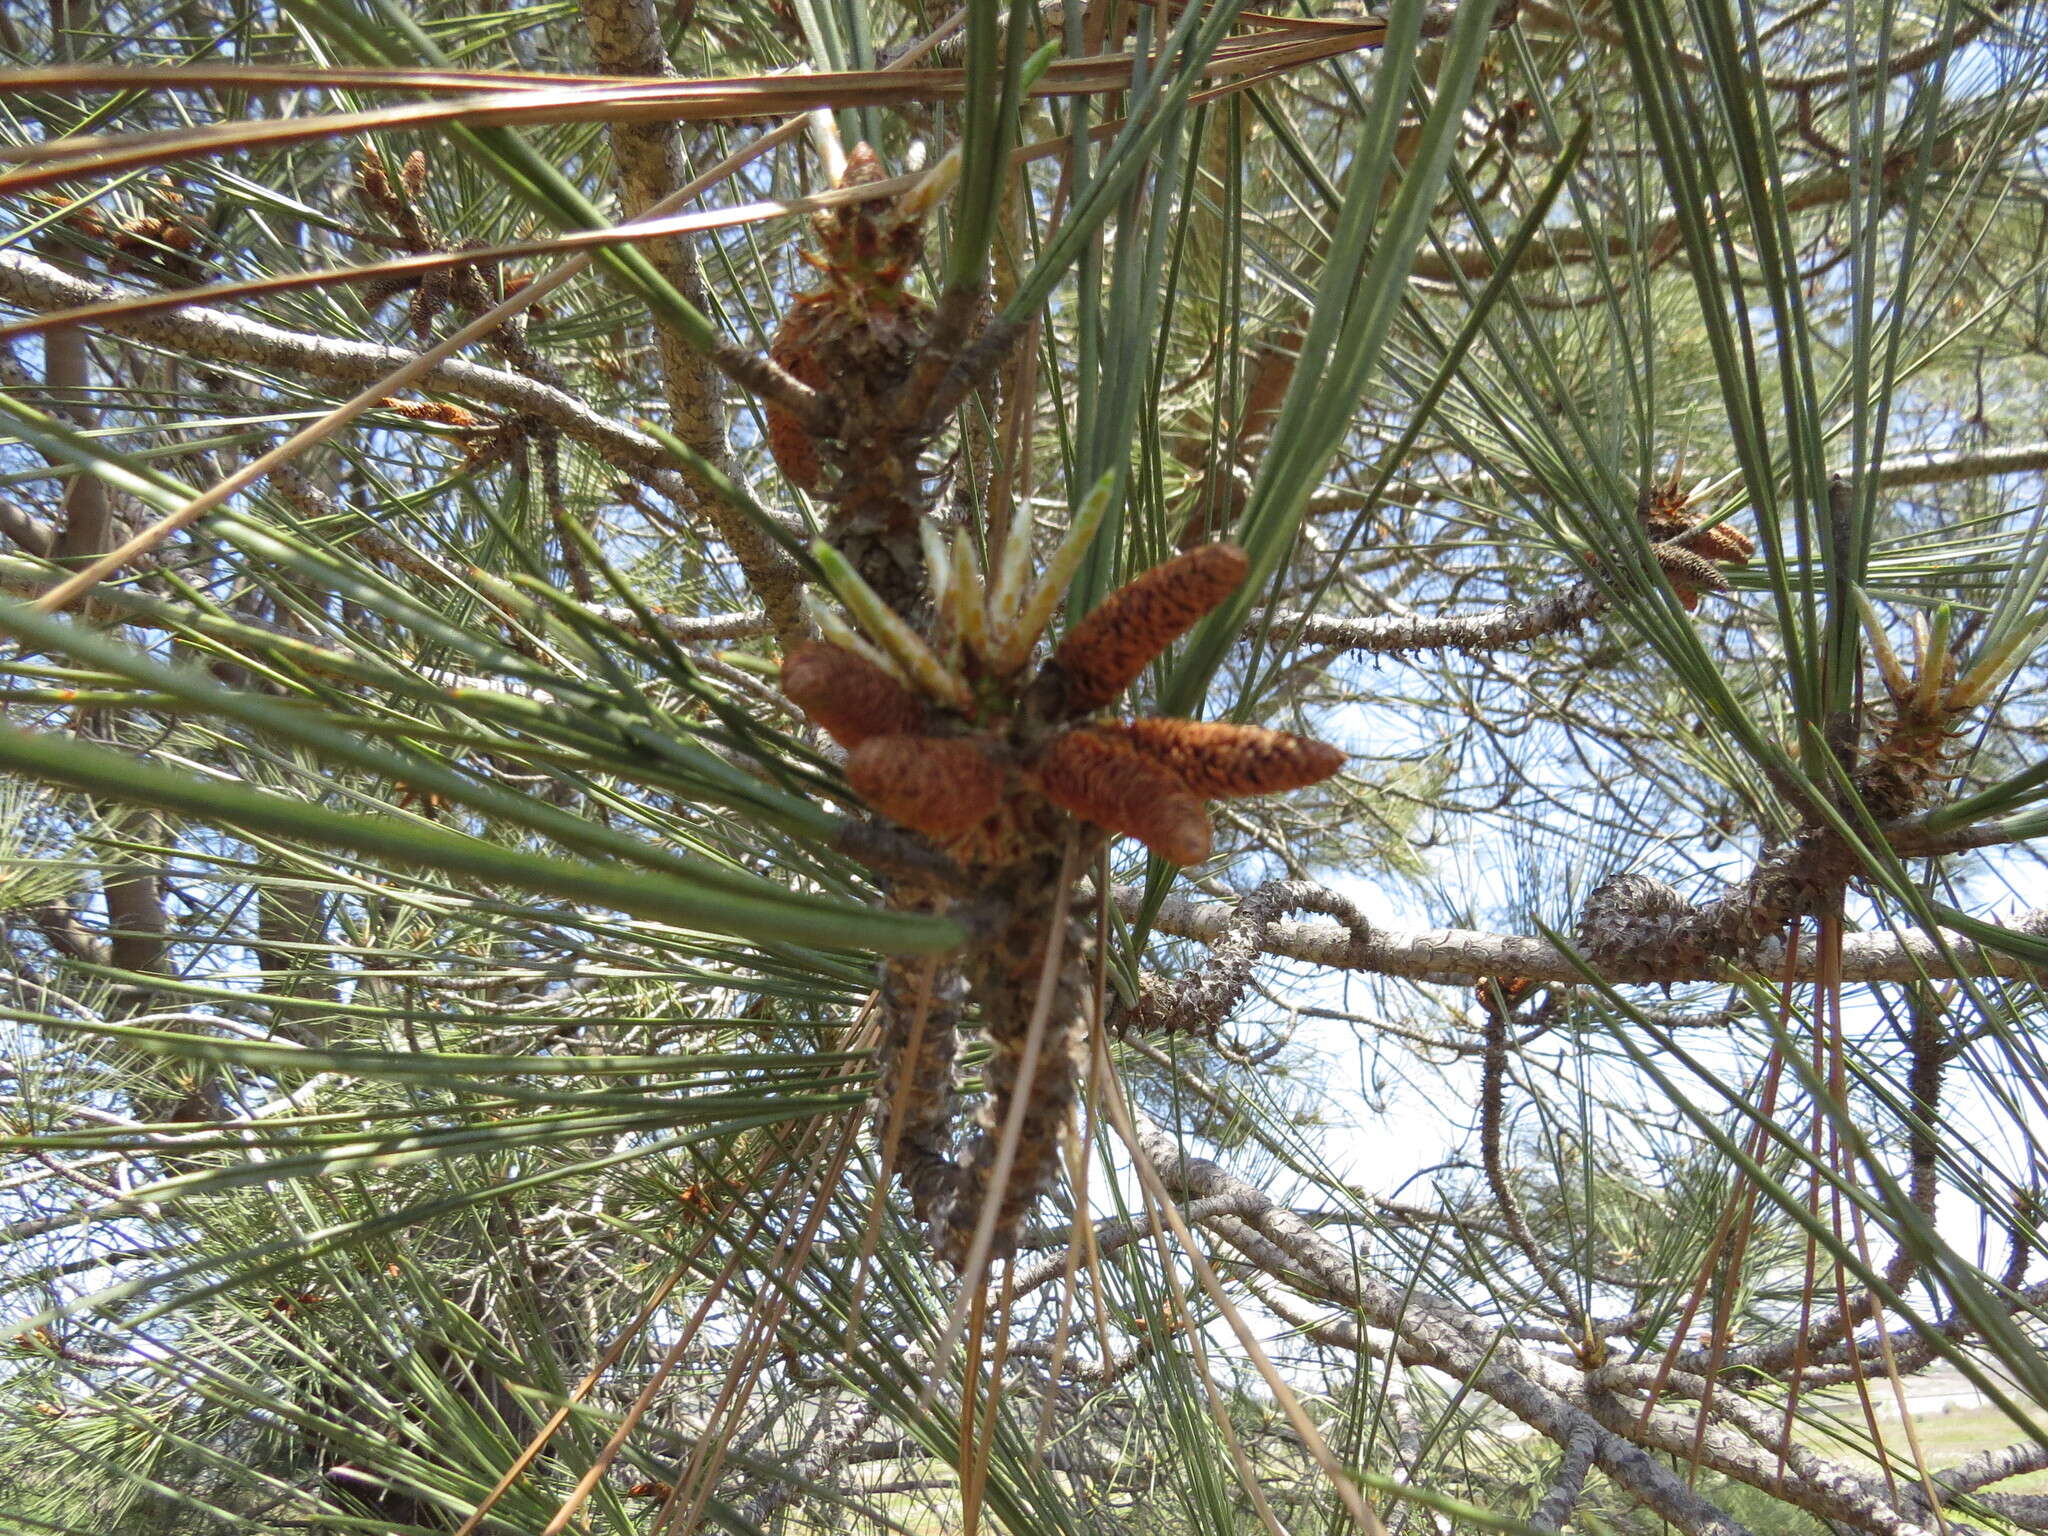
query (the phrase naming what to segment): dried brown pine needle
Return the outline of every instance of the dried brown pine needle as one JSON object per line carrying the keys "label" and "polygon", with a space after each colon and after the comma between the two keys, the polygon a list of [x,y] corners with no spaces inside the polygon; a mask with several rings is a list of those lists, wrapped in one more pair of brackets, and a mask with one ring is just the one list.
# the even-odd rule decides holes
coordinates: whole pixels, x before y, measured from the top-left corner
{"label": "dried brown pine needle", "polygon": [[997,810],[1003,785],[1003,773],[973,738],[894,734],[870,736],[852,751],[847,764],[847,779],[867,804],[892,821],[937,839],[948,839],[972,830]]}
{"label": "dried brown pine needle", "polygon": [[1051,744],[1033,774],[1041,793],[1063,809],[1109,831],[1137,838],[1159,856],[1181,867],[1201,863],[1211,854],[1212,836],[1204,802],[1172,770],[1133,747],[1121,735],[1086,727],[1065,733]]}
{"label": "dried brown pine needle", "polygon": [[1203,546],[1153,568],[1109,596],[1068,634],[1049,663],[1063,679],[1063,708],[1070,714],[1092,713],[1115,700],[1164,649],[1227,598],[1243,581],[1248,571],[1247,557],[1237,546],[1217,543]]}
{"label": "dried brown pine needle", "polygon": [[1254,796],[1301,788],[1327,779],[1342,767],[1346,755],[1339,749],[1314,739],[1252,725],[1145,717],[1111,728],[1141,753],[1173,771],[1193,793],[1205,799]]}
{"label": "dried brown pine needle", "polygon": [[811,643],[797,647],[783,661],[781,680],[783,693],[841,745],[853,749],[875,735],[918,735],[925,725],[925,707],[912,693],[867,660],[833,644]]}

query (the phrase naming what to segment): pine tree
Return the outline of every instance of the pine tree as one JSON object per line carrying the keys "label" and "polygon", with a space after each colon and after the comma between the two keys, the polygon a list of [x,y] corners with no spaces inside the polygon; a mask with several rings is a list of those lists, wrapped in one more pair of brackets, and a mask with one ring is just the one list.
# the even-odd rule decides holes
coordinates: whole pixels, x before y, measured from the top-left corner
{"label": "pine tree", "polygon": [[[1221,6],[591,0],[533,8],[380,0],[82,7],[0,13],[0,475],[0,1018],[7,1020],[0,1504],[8,1529],[198,1532],[1642,1530],[1920,1534],[2039,1524],[2039,1215],[2044,677],[2043,184],[2048,15],[2035,0],[1909,11],[1633,0],[1262,13]],[[1969,1445],[1938,1443],[1897,1409],[1935,1376],[1984,1394]]]}

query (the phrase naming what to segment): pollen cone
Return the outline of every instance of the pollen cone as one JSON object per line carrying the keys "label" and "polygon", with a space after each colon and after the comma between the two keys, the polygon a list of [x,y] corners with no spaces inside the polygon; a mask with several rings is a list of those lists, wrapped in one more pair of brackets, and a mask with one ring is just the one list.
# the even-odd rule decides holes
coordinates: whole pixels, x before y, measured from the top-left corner
{"label": "pollen cone", "polygon": [[1652,552],[1687,612],[1696,609],[1700,591],[1709,591],[1718,593],[1730,590],[1729,582],[1716,565],[1691,549],[1675,544],[1667,543],[1653,546]]}
{"label": "pollen cone", "polygon": [[1334,747],[1314,739],[1250,725],[1148,718],[1109,728],[1148,758],[1172,770],[1195,795],[1205,799],[1246,797],[1296,789],[1325,780],[1341,768],[1346,755]]}
{"label": "pollen cone", "polygon": [[1035,779],[1042,793],[1057,806],[1112,832],[1137,838],[1160,857],[1180,866],[1197,864],[1208,858],[1213,841],[1204,802],[1169,768],[1137,750],[1118,734],[1086,728],[1067,732],[1053,742],[1036,768]]}
{"label": "pollen cone", "polygon": [[973,829],[998,809],[1003,783],[1002,772],[974,741],[961,737],[934,737],[896,734],[871,736],[852,752],[847,763],[847,779],[870,807],[896,823],[940,840],[953,838]]}
{"label": "pollen cone", "polygon": [[[798,295],[783,318],[769,348],[769,357],[799,382],[815,390],[826,387],[828,372],[820,353],[833,322],[832,312],[814,295]],[[825,478],[819,446],[807,428],[796,417],[773,401],[765,404],[766,441],[772,457],[790,483],[807,492],[816,492]]]}
{"label": "pollen cone", "polygon": [[924,728],[924,706],[915,696],[867,660],[837,645],[815,642],[795,647],[783,661],[781,681],[784,695],[801,708],[807,716],[842,745],[854,749],[873,736],[917,734]]}
{"label": "pollen cone", "polygon": [[1685,547],[1711,561],[1745,567],[1756,550],[1754,541],[1746,534],[1725,522],[1703,531],[1686,535],[1682,541]]}
{"label": "pollen cone", "polygon": [[1244,581],[1249,565],[1242,549],[1221,543],[1202,546],[1156,567],[1111,594],[1067,635],[1048,665],[1062,680],[1061,704],[1067,714],[1082,715],[1101,709],[1118,697],[1156,656],[1227,598]]}

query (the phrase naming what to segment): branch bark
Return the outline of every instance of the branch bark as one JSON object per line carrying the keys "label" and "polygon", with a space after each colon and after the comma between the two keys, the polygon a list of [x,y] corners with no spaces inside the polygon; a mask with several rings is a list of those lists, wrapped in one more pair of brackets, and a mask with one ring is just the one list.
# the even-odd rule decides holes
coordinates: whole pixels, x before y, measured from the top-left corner
{"label": "branch bark", "polygon": [[[1147,1122],[1139,1136],[1145,1153],[1176,1197],[1211,1200],[1234,1195],[1245,1215],[1208,1215],[1201,1224],[1240,1251],[1267,1279],[1254,1286],[1261,1298],[1321,1342],[1438,1371],[1491,1400],[1567,1450],[1566,1473],[1578,1453],[1603,1470],[1614,1484],[1691,1536],[1735,1533],[1743,1528],[1658,1457],[1667,1455],[1699,1463],[1758,1487],[1823,1518],[1878,1536],[1930,1536],[1924,1512],[1910,1490],[1891,1491],[1884,1482],[1785,1441],[1779,1418],[1730,1392],[1717,1393],[1715,1422],[1704,1435],[1678,1414],[1642,1415],[1636,1397],[1655,1370],[1641,1365],[1587,1370],[1533,1352],[1493,1322],[1451,1301],[1382,1280],[1318,1234],[1306,1221],[1214,1162],[1190,1155],[1175,1140]],[[1306,1289],[1351,1312],[1357,1321],[1317,1319],[1293,1294]],[[1570,1479],[1562,1477],[1552,1494],[1572,1494]]]}
{"label": "branch bark", "polygon": [[[750,587],[766,609],[775,632],[786,648],[801,640],[808,630],[798,599],[798,573],[792,564],[759,530],[732,509],[709,483],[687,470],[680,475],[691,492],[690,502],[734,552]],[[677,436],[720,470],[731,469],[720,374],[715,363],[657,320],[656,335],[665,395]],[[645,78],[677,76],[664,44],[653,0],[583,0],[582,8],[596,61],[607,74]],[[634,218],[684,185],[686,171],[679,132],[672,121],[621,120],[611,124],[611,138],[625,213]],[[705,304],[701,272],[693,249],[678,237],[644,241],[640,247],[663,276],[699,309]]]}
{"label": "branch bark", "polygon": [[[1335,923],[1282,920],[1265,928],[1259,952],[1331,967],[1469,987],[1489,978],[1525,977],[1538,982],[1583,982],[1583,973],[1562,951],[1543,939],[1462,929],[1404,930],[1376,928],[1362,937]],[[1953,964],[1926,934],[1865,933],[1844,937],[1841,978],[1852,983],[1952,978],[1959,974],[2025,978],[2033,970],[2010,956],[1978,951],[1972,940],[1953,932],[1944,936],[1962,965]],[[1156,931],[1204,943],[1217,943],[1230,932],[1238,911],[1235,904],[1169,896],[1151,921]],[[1704,971],[1696,977],[1670,978],[1657,968],[1618,963],[1607,969],[1611,981],[1722,980]],[[1810,980],[1818,974],[1819,958],[1812,943],[1802,941],[1792,962],[1793,979]],[[1773,975],[1786,974],[1783,946],[1769,939],[1758,949],[1756,968]],[[1145,903],[1142,886],[1115,886],[1113,898],[1125,916],[1136,918]],[[2005,925],[2014,932],[2031,932],[2025,919]]]}
{"label": "branch bark", "polygon": [[[1658,261],[1678,249],[1682,221],[1672,212],[1645,229],[1603,234],[1580,227],[1562,228],[1529,245],[1517,262],[1517,272],[1538,272],[1592,261],[1600,252],[1619,260],[1644,251]],[[1793,214],[1847,201],[1850,197],[1867,194],[1874,178],[1888,198],[1896,184],[1919,172],[1923,161],[1919,144],[1891,151],[1874,170],[1868,166],[1818,172],[1785,185],[1782,202],[1773,201],[1772,215]],[[1495,253],[1479,246],[1457,246],[1444,253],[1420,252],[1413,268],[1415,277],[1446,283],[1463,278],[1484,282],[1494,271]],[[1937,138],[1928,149],[1927,168],[1935,172],[1949,167],[1965,153],[1960,131]],[[2023,134],[2035,131],[2048,108],[2039,98],[2016,104],[2014,130]],[[1749,222],[1750,210],[1743,200],[1736,197],[1712,212],[1716,222],[1737,229]]]}
{"label": "branch bark", "polygon": [[1285,634],[1299,630],[1300,644],[1380,654],[1396,654],[1426,650],[1491,651],[1562,631],[1599,614],[1607,602],[1593,583],[1581,581],[1554,596],[1453,617],[1395,615],[1346,620],[1284,611],[1270,616],[1273,627]]}

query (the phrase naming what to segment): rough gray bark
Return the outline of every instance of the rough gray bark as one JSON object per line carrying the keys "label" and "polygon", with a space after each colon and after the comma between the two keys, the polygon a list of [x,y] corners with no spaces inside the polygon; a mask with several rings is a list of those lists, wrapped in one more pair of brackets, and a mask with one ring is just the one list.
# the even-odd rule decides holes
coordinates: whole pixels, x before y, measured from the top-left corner
{"label": "rough gray bark", "polygon": [[[854,1460],[863,1447],[863,1440],[879,1416],[881,1404],[872,1398],[843,1407],[843,1415],[790,1469],[789,1479],[776,1481],[741,1505],[739,1515],[749,1527],[760,1527],[785,1506],[803,1495],[806,1486],[821,1483],[842,1465]],[[916,1455],[923,1447],[907,1449],[904,1455]],[[818,1418],[821,1426],[828,1420],[822,1410]]]}
{"label": "rough gray bark", "polygon": [[1592,583],[1582,581],[1551,597],[1455,617],[1396,615],[1350,620],[1284,612],[1271,615],[1272,627],[1283,636],[1298,632],[1301,644],[1378,654],[1398,654],[1427,650],[1487,651],[1503,648],[1566,630],[1596,615],[1607,605],[1604,597]]}
{"label": "rough gray bark", "polygon": [[1306,911],[1334,918],[1357,943],[1369,941],[1372,930],[1353,905],[1338,894],[1304,881],[1271,881],[1240,899],[1230,920],[1213,945],[1208,962],[1169,984],[1148,975],[1139,1002],[1113,1023],[1121,1031],[1212,1034],[1229,1018],[1243,997],[1269,934],[1285,913]]}
{"label": "rough gray bark", "polygon": [[1592,1461],[1597,1441],[1592,1425],[1579,1426],[1565,1447],[1563,1458],[1551,1486],[1530,1517],[1531,1524],[1551,1530],[1559,1530],[1579,1502]]}
{"label": "rough gray bark", "polygon": [[[1407,930],[1376,928],[1363,938],[1336,923],[1278,920],[1265,929],[1260,952],[1326,966],[1456,985],[1475,985],[1488,978],[1525,977],[1538,982],[1582,982],[1583,974],[1560,949],[1543,939],[1459,929]],[[1847,983],[1952,978],[1959,970],[1926,934],[1865,933],[1844,936],[1842,977]],[[1238,911],[1234,904],[1174,895],[1166,900],[1151,922],[1156,931],[1205,943],[1217,943],[1230,932]],[[2025,962],[1977,949],[1963,934],[1945,935],[1968,974],[2023,978],[2031,973]],[[1692,977],[1668,977],[1658,966],[1618,963],[1607,969],[1608,978],[1617,982],[1720,979],[1707,969]],[[1766,940],[1756,952],[1756,968],[1774,976],[1786,975],[1783,947],[1777,940]],[[1789,973],[1797,980],[1811,980],[1818,971],[1814,945],[1801,941]],[[1145,902],[1142,886],[1116,886],[1113,899],[1127,916],[1136,916]],[[2005,925],[2016,933],[2030,933],[2023,917]]]}
{"label": "rough gray bark", "polygon": [[[1230,1194],[1246,1197],[1258,1213],[1250,1218],[1214,1217],[1203,1223],[1270,1275],[1275,1271],[1305,1278],[1354,1312],[1369,1328],[1388,1333],[1374,1353],[1391,1354],[1407,1364],[1432,1368],[1467,1384],[1561,1445],[1584,1433],[1594,1438],[1594,1460],[1621,1488],[1690,1536],[1749,1536],[1748,1530],[1688,1487],[1681,1477],[1640,1448],[1601,1426],[1538,1376],[1547,1366],[1554,1382],[1564,1368],[1532,1357],[1484,1321],[1449,1304],[1386,1284],[1365,1272],[1300,1219],[1212,1161],[1186,1155],[1173,1140],[1148,1123],[1140,1128],[1141,1148],[1176,1195],[1202,1197]],[[1351,1348],[1367,1347],[1353,1323],[1332,1323],[1318,1337],[1356,1339]]]}

